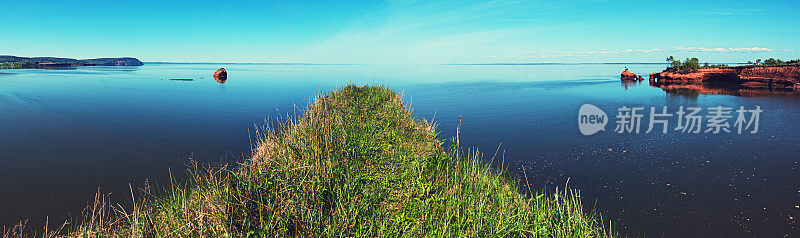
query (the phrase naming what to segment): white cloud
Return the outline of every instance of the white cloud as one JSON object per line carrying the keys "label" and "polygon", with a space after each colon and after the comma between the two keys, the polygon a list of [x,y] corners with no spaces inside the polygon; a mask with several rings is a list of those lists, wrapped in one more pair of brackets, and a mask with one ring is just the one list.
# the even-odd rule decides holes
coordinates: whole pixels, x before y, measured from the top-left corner
{"label": "white cloud", "polygon": [[793,50],[785,49],[774,49],[759,47],[726,48],[716,47],[718,48],[695,47],[675,47],[663,49],[659,48],[647,49],[626,49],[622,50],[616,49],[606,49],[595,51],[532,51],[518,52],[506,57],[513,58],[518,58],[524,56],[577,56],[602,55],[632,53],[645,53],[649,54],[658,53],[698,53],[702,52],[711,53],[750,53],[773,52],[790,52]]}
{"label": "white cloud", "polygon": [[774,49],[758,47],[753,47],[749,48],[745,47],[741,48],[716,48],[694,47],[675,47],[669,50],[664,50],[661,52],[687,52],[691,53],[698,52],[711,52],[728,53],[732,53],[741,52],[745,53],[764,52],[783,51],[787,52],[792,50],[780,49]]}

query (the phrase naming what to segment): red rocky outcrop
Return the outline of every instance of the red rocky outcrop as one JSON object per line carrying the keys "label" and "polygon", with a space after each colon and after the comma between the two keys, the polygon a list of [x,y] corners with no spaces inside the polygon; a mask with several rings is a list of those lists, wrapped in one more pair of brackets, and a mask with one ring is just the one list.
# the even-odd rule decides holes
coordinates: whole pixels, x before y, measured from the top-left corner
{"label": "red rocky outcrop", "polygon": [[225,69],[223,68],[219,68],[221,69],[216,70],[213,76],[216,81],[222,83],[224,83],[227,79],[227,73]]}
{"label": "red rocky outcrop", "polygon": [[627,68],[621,73],[620,78],[623,81],[642,81],[643,79],[642,77],[630,72]]}
{"label": "red rocky outcrop", "polygon": [[737,67],[709,68],[699,69],[690,73],[683,73],[664,71],[650,74],[650,82],[656,86],[662,85],[685,84],[698,84],[710,82],[721,82],[751,88],[785,89],[796,90],[800,81],[800,66],[784,66],[774,67],[752,66],[741,66]]}

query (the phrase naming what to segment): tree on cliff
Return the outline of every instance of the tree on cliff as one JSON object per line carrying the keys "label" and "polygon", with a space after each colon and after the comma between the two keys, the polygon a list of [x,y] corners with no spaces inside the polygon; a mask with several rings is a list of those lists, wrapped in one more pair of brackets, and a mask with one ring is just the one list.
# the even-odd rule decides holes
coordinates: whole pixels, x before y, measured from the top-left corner
{"label": "tree on cliff", "polygon": [[766,60],[765,59],[764,64],[766,66],[779,66],[786,65],[784,64],[786,63],[779,59],[770,58]]}
{"label": "tree on cliff", "polygon": [[672,55],[666,59],[670,66],[667,69],[667,71],[684,73],[688,73],[693,72],[700,68],[699,58],[686,58],[682,63],[680,60],[676,60]]}
{"label": "tree on cliff", "polygon": [[669,64],[669,66],[668,70],[670,71],[674,71],[680,69],[682,65],[680,61],[675,59],[673,56],[669,56],[666,60]]}
{"label": "tree on cliff", "polygon": [[698,58],[686,58],[683,64],[683,69],[692,70],[700,69],[699,68],[700,66]]}

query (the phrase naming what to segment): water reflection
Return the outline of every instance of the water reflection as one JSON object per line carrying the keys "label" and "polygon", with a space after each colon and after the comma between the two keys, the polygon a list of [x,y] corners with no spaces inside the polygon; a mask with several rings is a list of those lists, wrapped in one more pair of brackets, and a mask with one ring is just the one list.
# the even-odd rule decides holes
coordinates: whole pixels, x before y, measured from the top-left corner
{"label": "water reflection", "polygon": [[[131,183],[134,190],[147,180],[156,185],[169,184],[170,174],[179,177],[189,154],[202,163],[240,162],[249,152],[253,127],[275,116],[297,115],[313,95],[349,84],[385,84],[406,96],[416,118],[435,119],[442,139],[453,137],[457,126],[462,123],[462,145],[493,152],[502,140],[505,166],[513,174],[525,165],[531,186],[540,189],[569,185],[582,191],[582,196],[624,233],[662,237],[735,236],[780,237],[794,229],[786,226],[787,216],[800,217],[797,200],[799,178],[800,110],[797,100],[774,97],[757,98],[722,95],[700,95],[701,89],[676,89],[667,93],[660,87],[638,86],[643,83],[619,84],[619,65],[466,66],[462,65],[310,65],[150,64],[140,67],[83,67],[69,71],[34,69],[7,70],[0,83],[0,193],[0,226],[28,219],[30,227],[42,227],[47,215],[50,223],[79,214],[98,188],[114,194],[113,201],[126,205]],[[586,137],[580,134],[574,119],[579,106],[588,102],[612,114],[621,106],[711,107],[720,105],[753,107],[757,105],[765,109],[758,135],[717,135],[669,133],[617,134],[611,130]],[[224,67],[235,74],[234,81],[222,84],[207,78],[213,71]],[[635,65],[634,72],[652,72],[663,69],[664,65]],[[196,81],[167,83],[169,78],[192,78]]]}
{"label": "water reflection", "polygon": [[638,81],[622,81],[621,84],[625,89],[626,90],[630,89],[629,88],[629,87],[633,87],[637,86],[642,82],[637,80]]}
{"label": "water reflection", "polygon": [[[679,96],[689,98],[696,98],[700,95],[729,95],[743,97],[787,97],[800,98],[800,90],[786,88],[764,87],[749,87],[742,83],[734,83],[719,81],[705,81],[698,83],[675,81],[661,81],[651,79],[648,83],[650,87],[659,88],[669,95],[674,96]],[[639,81],[622,81],[620,85],[627,91],[632,87],[636,87],[643,83]]]}
{"label": "water reflection", "polygon": [[52,70],[76,70],[77,68],[77,67],[66,65],[68,66],[54,65],[53,66],[47,65],[41,65],[37,68],[39,69]]}
{"label": "water reflection", "polygon": [[783,97],[796,97],[800,98],[800,91],[796,90],[781,88],[756,88],[744,86],[742,84],[726,83],[728,82],[711,81],[693,84],[691,83],[662,83],[651,81],[650,86],[664,90],[667,94],[691,97],[696,97],[701,94],[707,94],[730,95],[744,97],[770,97],[774,96]]}
{"label": "water reflection", "polygon": [[141,66],[85,66],[86,69],[95,71],[110,72],[132,72],[139,71]]}

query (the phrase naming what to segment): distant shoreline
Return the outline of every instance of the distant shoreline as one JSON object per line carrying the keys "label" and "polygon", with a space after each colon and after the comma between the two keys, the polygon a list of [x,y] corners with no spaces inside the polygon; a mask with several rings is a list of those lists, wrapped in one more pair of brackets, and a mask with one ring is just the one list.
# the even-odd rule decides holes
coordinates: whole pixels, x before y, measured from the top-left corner
{"label": "distant shoreline", "polygon": [[138,59],[130,57],[84,59],[82,60],[69,58],[47,57],[23,57],[4,55],[0,55],[0,68],[58,68],[84,66],[141,66],[145,64]]}
{"label": "distant shoreline", "polygon": [[[458,64],[442,64],[445,65],[668,65],[668,63],[660,63],[654,62],[650,63],[646,62],[618,62],[598,63],[584,62],[582,63],[480,63]],[[725,64],[742,65],[747,63],[723,63]]]}
{"label": "distant shoreline", "polygon": [[[29,59],[58,59],[69,60],[68,67],[87,66],[141,66],[145,64],[152,65],[190,64],[193,65],[214,64],[237,65],[318,65],[322,66],[326,65],[337,66],[372,65],[435,65],[458,66],[525,66],[548,65],[668,65],[668,63],[652,62],[589,62],[567,63],[550,62],[532,63],[432,63],[428,64],[424,63],[388,63],[384,64],[378,63],[313,63],[291,62],[263,62],[259,63],[251,62],[185,62],[141,61],[135,58],[104,58],[81,60],[65,58],[41,57],[26,58]],[[23,67],[14,67],[8,64],[15,62],[5,61],[3,57],[9,57],[0,55],[0,68],[41,68],[34,64],[21,65]],[[110,64],[111,60],[116,60],[118,59],[136,60],[138,63],[126,65],[118,65]],[[748,64],[746,63],[717,63],[719,64],[734,65],[739,66]],[[57,63],[52,61],[41,60],[29,62],[44,63],[48,62]],[[101,61],[104,63],[85,63],[81,61]],[[16,57],[20,59],[26,57]]]}
{"label": "distant shoreline", "polygon": [[[150,62],[143,62],[149,64],[218,64],[241,65],[666,65],[669,63],[664,63],[632,62],[617,62],[599,63],[595,62],[569,63],[543,62],[545,63],[432,63],[428,64],[424,63],[388,63],[384,64],[378,63],[303,63],[291,62],[275,63],[277,62],[269,63],[260,63],[226,62],[156,62],[158,61]],[[740,65],[744,65],[747,63],[723,63],[721,64]]]}
{"label": "distant shoreline", "polygon": [[150,64],[215,64],[238,65],[363,65],[361,64],[338,64],[316,63],[240,63],[220,62],[145,62],[143,63]]}

